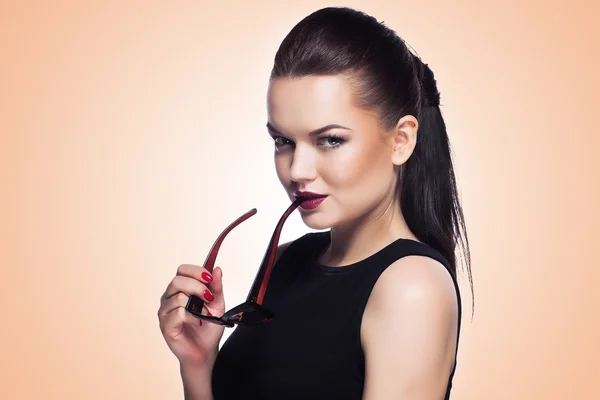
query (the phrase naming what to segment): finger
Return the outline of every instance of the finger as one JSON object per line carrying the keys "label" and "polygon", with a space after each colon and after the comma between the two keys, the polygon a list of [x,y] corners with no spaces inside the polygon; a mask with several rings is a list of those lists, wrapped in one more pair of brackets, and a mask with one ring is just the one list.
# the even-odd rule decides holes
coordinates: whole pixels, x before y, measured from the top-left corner
{"label": "finger", "polygon": [[223,300],[222,269],[219,267],[215,267],[211,275],[205,268],[196,265],[188,264],[182,264],[178,269],[178,274],[185,276],[192,277],[196,279],[201,278],[200,280],[205,283],[214,296],[216,300]]}
{"label": "finger", "polygon": [[213,273],[214,280],[209,284],[209,288],[215,297],[217,300],[217,298],[222,299],[223,297],[223,282],[222,278],[223,274],[221,267],[218,267],[214,268]]}
{"label": "finger", "polygon": [[184,324],[200,326],[202,325],[202,320],[196,318],[182,307],[177,307],[168,313],[161,319],[160,323],[160,327],[164,335],[171,337],[175,337],[181,333]]}
{"label": "finger", "polygon": [[[171,312],[179,307],[185,308],[190,297],[181,292],[179,292],[164,302],[158,310],[158,314],[159,318],[163,319]],[[212,316],[212,314],[209,310],[205,304],[202,309],[201,314],[203,315]]]}
{"label": "finger", "polygon": [[175,309],[179,307],[183,307],[185,308],[189,300],[189,296],[182,292],[179,292],[169,298],[162,303],[158,313],[159,317],[163,318],[169,313]]}
{"label": "finger", "polygon": [[214,300],[214,294],[208,289],[206,285],[195,279],[179,275],[174,277],[170,284],[169,284],[162,297],[161,303],[165,300],[167,300],[177,293],[182,292],[189,296],[191,295],[195,295],[207,302],[210,302]]}
{"label": "finger", "polygon": [[213,275],[206,269],[202,267],[197,265],[187,264],[183,264],[178,267],[177,271],[177,275],[186,276],[201,281],[206,284],[211,283],[214,279]]}

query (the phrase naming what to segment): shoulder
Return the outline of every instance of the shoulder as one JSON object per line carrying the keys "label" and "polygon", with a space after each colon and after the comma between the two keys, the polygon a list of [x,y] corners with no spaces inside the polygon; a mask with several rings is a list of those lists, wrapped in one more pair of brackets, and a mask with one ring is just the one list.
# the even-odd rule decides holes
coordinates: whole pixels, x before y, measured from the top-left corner
{"label": "shoulder", "polygon": [[456,327],[456,323],[458,316],[458,306],[457,295],[453,280],[445,266],[438,261],[426,256],[415,256],[411,255],[398,259],[383,271],[374,286],[366,306],[363,318],[363,327],[366,339],[379,334],[373,334],[380,326],[389,324],[390,318],[407,323],[427,324],[426,326],[441,328],[448,332]]}
{"label": "shoulder", "polygon": [[361,340],[365,355],[365,363],[370,377],[366,383],[366,398],[379,398],[374,393],[411,398],[432,398],[444,393],[449,376],[454,363],[459,312],[456,289],[450,273],[443,264],[430,257],[410,255],[399,259],[389,266],[380,276],[373,288],[365,309],[361,329]]}
{"label": "shoulder", "polygon": [[[374,286],[368,303],[369,311],[375,313],[379,310],[392,311],[409,311],[402,308],[416,306],[432,308],[443,313],[455,314],[458,310],[457,295],[453,280],[449,272],[442,263],[430,257],[424,256],[410,255],[399,259],[387,267],[381,274]],[[392,306],[394,310],[387,310]]]}

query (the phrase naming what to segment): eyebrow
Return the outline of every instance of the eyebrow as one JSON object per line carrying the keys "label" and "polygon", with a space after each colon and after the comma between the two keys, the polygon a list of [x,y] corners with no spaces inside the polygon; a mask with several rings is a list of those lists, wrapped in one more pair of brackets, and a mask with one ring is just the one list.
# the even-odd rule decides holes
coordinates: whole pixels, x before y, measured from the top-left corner
{"label": "eyebrow", "polygon": [[[313,130],[308,133],[309,136],[315,136],[323,133],[328,131],[332,129],[340,129],[351,130],[350,128],[337,124],[330,124],[314,130]],[[283,136],[287,136],[275,128],[268,122],[267,122],[266,126],[270,133]]]}

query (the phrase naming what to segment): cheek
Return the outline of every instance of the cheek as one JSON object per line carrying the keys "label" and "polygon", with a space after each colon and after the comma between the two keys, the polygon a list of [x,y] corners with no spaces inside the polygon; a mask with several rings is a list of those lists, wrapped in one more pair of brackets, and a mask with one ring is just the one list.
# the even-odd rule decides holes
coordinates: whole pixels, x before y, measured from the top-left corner
{"label": "cheek", "polygon": [[322,174],[327,177],[331,185],[352,190],[359,187],[362,188],[372,186],[382,178],[381,172],[385,165],[383,161],[382,153],[372,149],[365,149],[365,146],[355,146],[351,148],[335,150],[336,153],[334,158],[330,158],[326,163],[328,167],[323,169]]}
{"label": "cheek", "polygon": [[276,155],[274,156],[274,160],[276,172],[279,179],[282,184],[286,184],[290,182],[289,173],[289,162],[288,158],[282,155]]}

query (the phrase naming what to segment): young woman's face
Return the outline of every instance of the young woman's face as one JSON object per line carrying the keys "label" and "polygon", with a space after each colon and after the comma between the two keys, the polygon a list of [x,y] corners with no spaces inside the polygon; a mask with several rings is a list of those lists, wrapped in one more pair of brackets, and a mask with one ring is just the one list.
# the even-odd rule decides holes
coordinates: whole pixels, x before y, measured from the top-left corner
{"label": "young woman's face", "polygon": [[384,131],[379,122],[378,116],[356,106],[351,85],[341,76],[309,76],[301,78],[276,78],[271,81],[268,93],[268,130],[275,142],[275,164],[278,177],[292,201],[296,191],[308,191],[328,196],[314,209],[298,208],[306,225],[314,229],[324,229],[353,223],[360,219],[368,219],[391,202],[397,175],[393,161],[395,144],[394,135]]}

